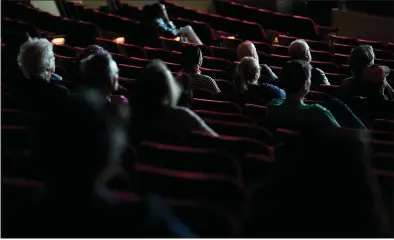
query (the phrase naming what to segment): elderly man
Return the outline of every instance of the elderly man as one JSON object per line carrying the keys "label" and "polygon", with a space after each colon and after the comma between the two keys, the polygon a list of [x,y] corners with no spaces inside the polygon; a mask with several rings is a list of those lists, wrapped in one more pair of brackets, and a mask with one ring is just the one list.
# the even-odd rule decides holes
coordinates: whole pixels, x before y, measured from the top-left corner
{"label": "elderly man", "polygon": [[[240,44],[237,48],[237,53],[240,61],[245,57],[252,57],[256,59],[259,63],[259,57],[255,46],[252,42],[248,41],[244,41],[244,42]],[[274,83],[278,78],[268,65],[264,64],[260,64],[260,78],[258,82],[261,83],[266,82],[270,83]],[[236,70],[236,78],[239,77],[238,70]]]}
{"label": "elderly man", "polygon": [[[294,60],[304,60],[310,63],[312,60],[310,49],[308,45],[304,40],[300,39],[294,41],[289,45],[288,52],[290,57]],[[312,68],[311,86],[311,90],[312,89],[318,88],[321,84],[330,85],[330,84],[325,74],[321,69],[317,68]]]}

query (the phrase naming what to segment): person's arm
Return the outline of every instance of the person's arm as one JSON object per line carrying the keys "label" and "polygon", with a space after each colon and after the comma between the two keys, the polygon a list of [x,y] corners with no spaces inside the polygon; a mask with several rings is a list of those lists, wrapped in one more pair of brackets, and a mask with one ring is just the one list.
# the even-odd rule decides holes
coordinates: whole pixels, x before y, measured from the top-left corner
{"label": "person's arm", "polygon": [[273,84],[274,83],[278,80],[278,79],[277,75],[273,72],[269,66],[265,64],[261,64],[260,67],[261,65],[261,75],[262,75],[269,78]]}
{"label": "person's arm", "polygon": [[215,80],[210,77],[209,77],[211,84],[211,88],[214,93],[217,93],[221,92],[221,91],[218,86]]}
{"label": "person's arm", "polygon": [[[319,85],[320,86],[322,84],[326,85],[330,85],[330,83],[327,78],[325,74],[322,70],[318,68],[314,68],[313,70],[314,72],[312,77],[315,78],[312,81],[312,83],[315,83],[315,85]],[[314,80],[316,81],[313,81]]]}
{"label": "person's arm", "polygon": [[189,109],[185,108],[183,108],[186,112],[194,121],[195,129],[193,130],[198,131],[204,131],[214,137],[218,136],[218,134],[205,123],[198,115]]}
{"label": "person's arm", "polygon": [[167,37],[169,37],[173,38],[178,36],[179,35],[179,31],[177,30],[173,24],[171,25],[166,24],[161,18],[155,20],[155,23],[157,27],[160,31],[161,34]]}

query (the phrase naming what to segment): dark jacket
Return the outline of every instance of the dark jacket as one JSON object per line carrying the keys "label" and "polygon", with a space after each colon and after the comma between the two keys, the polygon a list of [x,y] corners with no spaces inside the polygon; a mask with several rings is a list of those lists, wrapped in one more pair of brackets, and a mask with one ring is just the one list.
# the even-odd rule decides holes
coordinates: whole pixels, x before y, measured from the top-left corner
{"label": "dark jacket", "polygon": [[311,88],[313,89],[317,89],[320,85],[324,84],[326,85],[330,85],[330,84],[325,74],[321,69],[317,68],[313,68],[311,72],[312,76],[311,77]]}

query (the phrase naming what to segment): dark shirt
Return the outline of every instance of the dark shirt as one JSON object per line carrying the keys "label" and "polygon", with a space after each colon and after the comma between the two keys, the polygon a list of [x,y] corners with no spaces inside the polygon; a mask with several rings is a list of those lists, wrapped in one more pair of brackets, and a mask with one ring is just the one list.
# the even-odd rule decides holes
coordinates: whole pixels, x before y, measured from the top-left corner
{"label": "dark shirt", "polygon": [[323,84],[327,85],[331,85],[330,84],[325,74],[321,69],[317,68],[313,68],[311,72],[312,76],[311,77],[311,87],[312,89],[316,89],[320,87],[319,86]]}
{"label": "dark shirt", "polygon": [[394,119],[394,101],[388,100],[383,95],[377,96],[371,96],[366,98],[360,97],[355,98],[351,100],[349,100],[348,104],[355,113],[366,123],[371,123],[375,119],[379,118],[384,119]]}
{"label": "dark shirt", "polygon": [[238,96],[239,102],[242,104],[248,103],[261,104],[263,105],[269,102],[274,99],[285,99],[286,95],[285,91],[274,85],[266,83],[262,83],[258,85],[249,85],[247,90]]}
{"label": "dark shirt", "polygon": [[[346,79],[341,82],[340,86],[339,95],[340,99],[346,102],[353,100],[357,97],[367,97],[375,94],[371,92],[369,88],[365,85],[361,83],[361,81],[360,77],[353,76]],[[394,100],[394,92],[391,86],[387,86],[385,89],[384,95],[383,95],[386,100]]]}

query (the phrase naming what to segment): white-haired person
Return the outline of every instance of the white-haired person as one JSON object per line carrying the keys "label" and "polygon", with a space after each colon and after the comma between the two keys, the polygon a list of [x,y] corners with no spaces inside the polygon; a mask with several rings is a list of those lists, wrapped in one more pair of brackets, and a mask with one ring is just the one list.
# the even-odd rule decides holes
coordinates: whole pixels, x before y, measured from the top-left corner
{"label": "white-haired person", "polygon": [[[259,62],[259,58],[256,47],[255,46],[252,42],[248,41],[245,41],[238,45],[237,50],[237,54],[240,62],[244,57],[252,57],[256,59],[258,63]],[[275,84],[278,79],[276,75],[267,64],[260,64],[260,77],[258,82],[261,83],[268,83]],[[236,68],[235,78],[235,82],[239,80],[236,78],[240,78],[240,76]]]}
{"label": "white-haired person", "polygon": [[[303,40],[302,39],[298,39],[296,40],[295,40],[291,43],[290,44],[288,48],[288,53],[292,60],[304,60],[310,63],[311,63],[312,59],[312,58],[309,45]],[[312,67],[311,85],[311,89],[315,89],[319,87],[319,86],[323,84],[327,85],[331,85],[330,84],[325,74],[321,69]]]}
{"label": "white-haired person", "polygon": [[155,60],[148,64],[141,73],[139,78],[136,79],[136,94],[133,100],[133,112],[131,122],[130,136],[134,145],[146,140],[151,140],[165,142],[177,142],[184,141],[191,132],[196,131],[202,131],[214,136],[218,135],[210,128],[206,125],[204,121],[193,112],[186,108],[177,106],[181,93],[181,89],[172,74],[164,63],[159,60]]}
{"label": "white-haired person", "polygon": [[51,80],[52,76],[55,70],[55,56],[53,50],[53,45],[47,39],[41,38],[29,38],[26,42],[21,45],[17,60],[19,66],[24,77],[23,79],[18,79],[17,82],[15,92],[17,97],[17,101],[21,106],[24,109],[38,116],[48,116],[55,112],[62,111],[67,103],[69,94],[67,88],[54,84]]}

